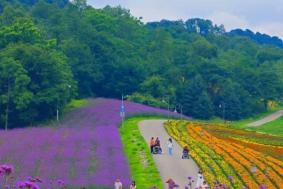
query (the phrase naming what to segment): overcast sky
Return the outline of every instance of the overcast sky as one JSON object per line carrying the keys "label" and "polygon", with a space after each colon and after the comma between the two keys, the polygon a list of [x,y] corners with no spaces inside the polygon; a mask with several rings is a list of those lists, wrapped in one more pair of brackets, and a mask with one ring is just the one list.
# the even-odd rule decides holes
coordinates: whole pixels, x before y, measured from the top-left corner
{"label": "overcast sky", "polygon": [[132,14],[137,17],[143,17],[143,22],[154,21],[158,21],[162,19],[176,20],[181,19],[185,20],[189,18],[195,18],[195,17],[211,19],[215,24],[224,24],[226,29],[229,30],[236,28],[240,28],[244,29],[248,28],[257,31],[271,35],[275,35],[283,38],[283,0],[88,0],[88,3],[96,8],[102,8],[107,5],[115,6],[119,5],[130,10]]}

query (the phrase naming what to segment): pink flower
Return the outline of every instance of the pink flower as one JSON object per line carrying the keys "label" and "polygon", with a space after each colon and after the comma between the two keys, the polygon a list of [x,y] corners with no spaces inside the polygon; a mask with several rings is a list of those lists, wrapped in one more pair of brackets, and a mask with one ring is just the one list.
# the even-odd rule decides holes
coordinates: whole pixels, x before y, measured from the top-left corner
{"label": "pink flower", "polygon": [[24,181],[26,182],[19,182],[17,185],[18,188],[21,189],[40,189],[38,185],[37,186],[34,182],[28,181]]}
{"label": "pink flower", "polygon": [[64,181],[62,180],[58,180],[57,182],[59,186],[64,187],[65,185]]}
{"label": "pink flower", "polygon": [[13,171],[13,166],[9,165],[2,165],[0,166],[1,174],[10,175]]}

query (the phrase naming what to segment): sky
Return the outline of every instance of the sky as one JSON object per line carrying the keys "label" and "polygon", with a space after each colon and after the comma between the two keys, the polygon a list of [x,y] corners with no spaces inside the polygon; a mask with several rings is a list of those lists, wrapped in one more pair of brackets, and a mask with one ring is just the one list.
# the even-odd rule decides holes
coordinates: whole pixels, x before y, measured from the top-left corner
{"label": "sky", "polygon": [[283,0],[88,0],[88,4],[89,4],[96,8],[102,8],[107,5],[116,6],[120,5],[125,8],[130,10],[131,14],[136,17],[142,17],[144,22],[153,21],[160,21],[161,19],[176,20],[181,19],[186,20],[190,18],[203,18],[212,20],[217,25],[223,24],[228,31],[235,28],[250,29],[255,32],[259,32],[283,38]]}

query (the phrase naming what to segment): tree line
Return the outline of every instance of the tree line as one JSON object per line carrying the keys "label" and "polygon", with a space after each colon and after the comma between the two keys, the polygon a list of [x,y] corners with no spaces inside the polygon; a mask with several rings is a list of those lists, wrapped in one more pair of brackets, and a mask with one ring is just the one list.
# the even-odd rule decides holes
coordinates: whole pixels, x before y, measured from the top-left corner
{"label": "tree line", "polygon": [[75,0],[71,2],[64,0],[2,0],[0,4],[0,121],[2,127],[18,127],[35,124],[55,117],[57,108],[61,110],[72,98],[103,97],[120,98],[122,93],[130,95],[128,99],[158,107],[167,107],[169,102],[169,109],[175,109],[195,118],[208,119],[214,116],[223,116],[224,109],[226,119],[241,119],[266,110],[269,101],[279,101],[282,95],[283,87],[283,50],[274,46],[260,45],[248,38],[235,35],[226,35],[224,26],[215,26],[210,20],[196,19],[190,19],[186,21],[163,21],[145,24],[138,18],[132,16],[129,10],[119,7],[113,7],[107,6],[102,9],[96,9],[87,5],[85,0]]}

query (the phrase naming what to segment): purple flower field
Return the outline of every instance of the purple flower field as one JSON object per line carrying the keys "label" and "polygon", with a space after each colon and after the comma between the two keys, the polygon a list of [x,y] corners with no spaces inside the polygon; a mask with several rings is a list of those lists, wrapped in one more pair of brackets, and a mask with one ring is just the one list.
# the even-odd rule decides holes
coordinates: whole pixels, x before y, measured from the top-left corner
{"label": "purple flower field", "polygon": [[[121,102],[117,100],[98,98],[100,99],[91,100],[89,105],[76,110],[66,116],[64,120],[60,126],[55,128],[47,127],[43,127],[20,129],[16,129],[6,132],[0,130],[0,164],[10,164],[14,166],[14,174],[15,180],[25,180],[29,177],[38,177],[43,181],[40,185],[44,188],[51,188],[57,184],[58,180],[64,181],[66,185],[77,187],[87,186],[112,187],[115,179],[119,176],[125,185],[130,185],[130,174],[127,160],[124,155],[122,143],[119,134],[118,127],[121,122],[121,118],[119,113]],[[162,114],[167,115],[167,111],[138,104],[125,101],[126,116],[137,114],[150,113]]]}

